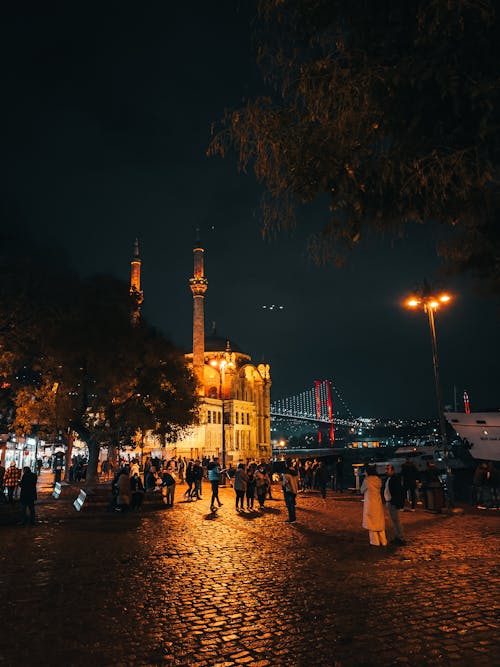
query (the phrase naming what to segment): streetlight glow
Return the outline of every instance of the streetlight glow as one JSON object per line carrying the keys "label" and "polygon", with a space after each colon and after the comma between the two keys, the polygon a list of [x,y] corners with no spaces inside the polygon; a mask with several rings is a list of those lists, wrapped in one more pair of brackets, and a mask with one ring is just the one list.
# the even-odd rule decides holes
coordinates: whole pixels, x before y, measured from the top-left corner
{"label": "streetlight glow", "polygon": [[444,293],[437,297],[432,294],[430,287],[426,281],[421,290],[421,296],[417,298],[413,296],[407,299],[406,304],[408,307],[415,308],[420,306],[427,315],[430,329],[432,348],[435,385],[438,412],[440,427],[442,444],[446,451],[447,444],[446,427],[442,405],[437,347],[437,343],[434,314],[440,305],[447,304],[451,299],[450,294]]}

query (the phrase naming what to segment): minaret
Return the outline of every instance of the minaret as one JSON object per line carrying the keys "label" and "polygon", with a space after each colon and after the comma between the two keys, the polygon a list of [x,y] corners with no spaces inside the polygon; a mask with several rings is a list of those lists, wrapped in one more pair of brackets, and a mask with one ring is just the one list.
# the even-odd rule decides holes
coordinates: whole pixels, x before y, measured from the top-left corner
{"label": "minaret", "polygon": [[200,395],[204,395],[204,345],[205,341],[204,322],[204,296],[208,286],[208,282],[204,275],[204,251],[197,236],[196,244],[193,249],[194,261],[194,276],[189,280],[191,289],[193,296],[193,371],[199,383],[199,391]]}
{"label": "minaret", "polygon": [[131,301],[131,323],[136,326],[140,320],[141,308],[144,298],[143,291],[141,291],[141,260],[139,254],[139,244],[138,239],[135,239],[134,245],[133,256],[131,263],[130,293]]}

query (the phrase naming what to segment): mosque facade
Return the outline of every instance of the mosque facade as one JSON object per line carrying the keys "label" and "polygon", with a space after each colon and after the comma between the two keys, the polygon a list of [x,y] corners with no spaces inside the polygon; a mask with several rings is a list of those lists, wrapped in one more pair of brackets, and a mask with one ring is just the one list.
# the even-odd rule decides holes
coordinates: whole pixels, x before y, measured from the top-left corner
{"label": "mosque facade", "polygon": [[[209,285],[204,270],[204,249],[198,242],[193,249],[194,270],[189,282],[193,300],[193,350],[185,355],[187,365],[191,368],[196,378],[199,397],[199,423],[187,430],[181,439],[167,447],[168,455],[193,459],[217,456],[224,467],[241,462],[268,460],[272,454],[270,427],[270,391],[271,385],[270,368],[268,364],[253,364],[250,356],[239,347],[237,343],[228,337],[217,334],[214,326],[210,335],[205,334],[204,300]],[[137,241],[131,267],[132,324],[139,320],[143,296],[140,285],[140,261]],[[152,441],[151,448],[156,448]]]}
{"label": "mosque facade", "polygon": [[182,440],[176,443],[177,455],[189,458],[197,458],[217,456],[225,467],[236,463],[270,458],[272,453],[270,433],[270,391],[271,385],[270,368],[268,364],[253,364],[250,356],[240,348],[236,342],[226,336],[218,335],[214,326],[210,335],[205,334],[204,300],[208,287],[208,282],[204,272],[204,249],[198,244],[193,248],[194,269],[193,276],[189,281],[193,299],[193,350],[185,356],[197,380],[200,404],[199,424],[188,432]]}

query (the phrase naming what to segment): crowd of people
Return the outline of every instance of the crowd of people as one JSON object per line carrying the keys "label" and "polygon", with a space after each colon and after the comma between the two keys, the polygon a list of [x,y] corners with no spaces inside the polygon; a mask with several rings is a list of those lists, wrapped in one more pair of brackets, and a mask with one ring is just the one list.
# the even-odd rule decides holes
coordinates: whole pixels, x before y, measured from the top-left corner
{"label": "crowd of people", "polygon": [[[287,523],[296,523],[296,501],[298,494],[316,490],[325,500],[328,486],[337,491],[343,491],[343,468],[341,456],[336,461],[333,468],[328,469],[323,461],[287,458],[279,473],[274,469],[271,461],[240,463],[236,467],[222,468],[218,458],[191,459],[175,458],[166,461],[148,456],[142,469],[137,459],[121,460],[116,470],[110,461],[102,461],[99,471],[102,481],[111,481],[111,508],[119,512],[137,511],[141,509],[146,495],[160,499],[166,509],[174,506],[176,486],[187,485],[181,496],[184,503],[202,500],[203,478],[210,482],[210,511],[214,513],[222,506],[219,496],[219,487],[223,481],[230,484],[234,491],[235,512],[251,512],[265,510],[266,499],[273,499],[273,484],[280,484],[288,514]],[[410,458],[406,460],[398,473],[391,464],[387,464],[383,478],[378,475],[375,465],[367,465],[360,490],[364,500],[362,526],[368,531],[370,545],[383,547],[387,544],[385,508],[392,524],[395,536],[393,542],[398,545],[405,545],[405,539],[399,516],[400,510],[416,511],[416,504],[421,503],[425,509],[439,512],[447,504],[449,508],[453,508],[453,495],[448,487],[450,482],[448,475],[440,475],[433,462],[429,462],[426,472],[420,472]],[[0,501],[12,504],[19,498],[21,508],[21,524],[35,524],[35,510],[37,475],[27,467],[22,470],[12,461],[8,468],[0,467]],[[477,508],[498,507],[499,472],[491,462],[478,464],[473,477],[473,502]],[[74,472],[85,467],[86,461],[74,460]],[[79,474],[71,474],[72,480],[83,479]]]}

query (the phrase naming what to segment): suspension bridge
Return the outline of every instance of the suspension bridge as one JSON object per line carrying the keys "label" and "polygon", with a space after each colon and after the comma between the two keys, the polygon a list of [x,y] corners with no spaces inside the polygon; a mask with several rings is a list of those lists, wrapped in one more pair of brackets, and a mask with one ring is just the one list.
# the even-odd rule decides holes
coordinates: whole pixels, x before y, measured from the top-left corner
{"label": "suspension bridge", "polygon": [[353,427],[356,422],[350,410],[337,389],[331,380],[317,380],[313,387],[296,395],[276,400],[271,402],[271,418],[283,418],[301,421],[314,422],[318,428],[318,441],[320,445],[324,436],[323,430],[327,427],[329,443],[333,444],[335,440],[335,428],[337,424],[346,427]]}

